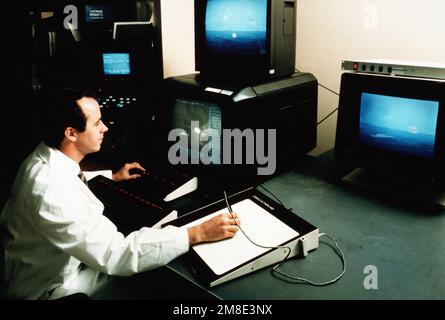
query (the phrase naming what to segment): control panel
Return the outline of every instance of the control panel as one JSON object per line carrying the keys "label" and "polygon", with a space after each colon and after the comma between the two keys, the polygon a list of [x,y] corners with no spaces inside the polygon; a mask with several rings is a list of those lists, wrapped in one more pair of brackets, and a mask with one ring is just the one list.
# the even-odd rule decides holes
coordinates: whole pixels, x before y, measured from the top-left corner
{"label": "control panel", "polygon": [[441,65],[436,63],[421,62],[417,61],[412,62],[408,61],[390,60],[342,60],[342,70],[355,72],[368,73],[387,75],[414,77],[437,79],[445,79],[445,65]]}

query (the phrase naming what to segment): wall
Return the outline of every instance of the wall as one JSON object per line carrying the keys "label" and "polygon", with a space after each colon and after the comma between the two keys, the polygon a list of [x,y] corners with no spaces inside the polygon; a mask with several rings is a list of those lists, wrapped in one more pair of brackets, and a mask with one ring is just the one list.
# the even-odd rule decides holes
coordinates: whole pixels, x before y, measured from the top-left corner
{"label": "wall", "polygon": [[[322,84],[338,92],[340,87],[341,59],[389,59],[427,61],[445,64],[445,20],[443,16],[445,12],[445,1],[441,0],[297,0],[297,48],[296,66],[299,70],[313,73]],[[193,0],[161,0],[164,54],[164,73],[166,77],[194,72],[194,51]],[[333,147],[335,139],[335,129],[337,117],[336,113],[319,126],[317,148],[311,153],[319,154]],[[318,113],[319,119],[323,118],[338,106],[338,97],[325,89],[319,88],[319,104]]]}
{"label": "wall", "polygon": [[[445,10],[445,1],[441,0],[298,0],[297,38],[297,69],[312,72],[322,84],[338,92],[340,87],[341,59],[390,59],[422,61],[428,61],[445,64],[445,40],[444,36],[445,24],[443,17]],[[320,125],[316,154],[332,148],[335,140],[335,130],[337,114],[335,114]],[[338,106],[338,97],[319,87],[319,120],[328,114]]]}
{"label": "wall", "polygon": [[193,7],[194,0],[161,0],[161,14],[162,34],[164,73],[164,78],[177,75],[194,73],[194,5]]}

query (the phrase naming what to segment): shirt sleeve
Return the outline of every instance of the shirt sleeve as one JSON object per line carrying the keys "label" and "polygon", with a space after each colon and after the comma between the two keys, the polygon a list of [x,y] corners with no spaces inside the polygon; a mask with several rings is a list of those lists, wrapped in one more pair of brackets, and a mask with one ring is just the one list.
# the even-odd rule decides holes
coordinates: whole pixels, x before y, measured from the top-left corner
{"label": "shirt sleeve", "polygon": [[78,190],[66,188],[50,188],[46,192],[39,209],[39,224],[40,232],[55,246],[89,266],[106,274],[113,275],[127,276],[152,269],[166,264],[189,250],[189,242],[187,230],[170,226],[162,229],[143,228],[125,237],[119,232],[114,224],[102,214],[103,206],[87,200],[87,195]]}

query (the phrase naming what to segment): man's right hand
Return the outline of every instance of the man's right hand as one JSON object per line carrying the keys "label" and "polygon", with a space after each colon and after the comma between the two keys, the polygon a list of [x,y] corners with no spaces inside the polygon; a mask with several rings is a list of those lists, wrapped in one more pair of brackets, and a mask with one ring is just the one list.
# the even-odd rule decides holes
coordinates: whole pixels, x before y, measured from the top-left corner
{"label": "man's right hand", "polygon": [[233,218],[231,213],[225,213],[214,217],[196,226],[190,227],[188,230],[190,245],[194,245],[199,243],[216,241],[234,237],[239,229],[237,225],[241,224],[240,223],[239,218],[237,214],[233,212]]}

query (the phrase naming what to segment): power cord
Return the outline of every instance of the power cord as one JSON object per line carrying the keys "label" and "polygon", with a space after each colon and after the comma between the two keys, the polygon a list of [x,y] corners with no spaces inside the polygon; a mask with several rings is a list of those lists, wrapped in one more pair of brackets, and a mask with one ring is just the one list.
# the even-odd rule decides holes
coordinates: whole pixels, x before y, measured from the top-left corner
{"label": "power cord", "polygon": [[[330,238],[334,244],[336,253],[340,256],[342,262],[343,268],[341,272],[338,276],[331,280],[324,282],[316,282],[300,277],[290,275],[278,270],[279,267],[288,259],[291,252],[291,248],[287,246],[263,246],[258,244],[252,240],[250,238],[244,231],[238,223],[235,218],[225,190],[224,191],[224,196],[227,208],[232,217],[238,227],[244,235],[250,242],[256,246],[267,249],[278,249],[282,248],[287,249],[287,253],[285,257],[277,264],[273,267],[271,271],[272,275],[279,279],[293,283],[293,281],[297,281],[300,283],[304,283],[309,284],[315,286],[324,286],[332,284],[336,282],[343,276],[346,271],[347,266],[343,251],[339,247],[337,242],[331,235],[324,233],[319,234],[319,239],[324,236]],[[261,189],[262,188],[271,195],[284,207],[282,203],[279,198],[266,188],[260,184]],[[274,275],[278,274],[279,276]],[[303,246],[303,242],[301,245]]]}
{"label": "power cord", "polygon": [[[263,185],[259,185],[259,187],[260,187],[272,196],[280,205],[284,207],[284,205],[278,197],[265,187]],[[293,211],[292,208],[291,211]]]}
{"label": "power cord", "polygon": [[227,197],[226,191],[224,189],[224,194],[226,205],[231,215],[237,226],[247,239],[253,244],[261,248],[268,249],[279,249],[281,248],[288,249],[288,255],[287,253],[286,258],[288,257],[291,251],[291,248],[286,246],[265,246],[258,244],[252,240],[251,239],[244,231],[241,227],[236,220],[236,219],[233,214],[233,212]]}
{"label": "power cord", "polygon": [[[319,86],[324,89],[338,96],[340,96],[340,94],[326,86],[325,86],[317,81],[318,85]],[[337,111],[338,111],[339,108],[337,107],[324,118],[317,123],[317,127],[318,126],[326,120],[333,114]],[[294,70],[301,73],[302,72],[295,68]]]}
{"label": "power cord", "polygon": [[343,266],[343,268],[340,274],[332,280],[324,282],[316,282],[300,277],[296,277],[277,270],[280,265],[287,259],[284,259],[279,263],[271,269],[272,274],[276,273],[285,278],[285,279],[278,277],[280,279],[293,283],[292,281],[298,281],[301,283],[306,283],[315,286],[324,286],[332,284],[336,282],[343,276],[346,271],[347,266],[346,264],[346,260],[342,251],[339,247],[337,242],[331,235],[324,233],[320,233],[319,238],[325,236],[331,239],[335,246],[336,253],[340,256]]}
{"label": "power cord", "polygon": [[[338,93],[335,91],[331,89],[326,86],[325,86],[317,81],[318,85],[319,86],[328,91],[338,96],[340,96],[339,93]],[[294,70],[297,72],[301,73],[301,71],[295,68]]]}
{"label": "power cord", "polygon": [[331,115],[338,111],[339,108],[338,107],[336,108],[324,118],[317,123],[317,127],[318,126],[323,122],[328,119]]}

